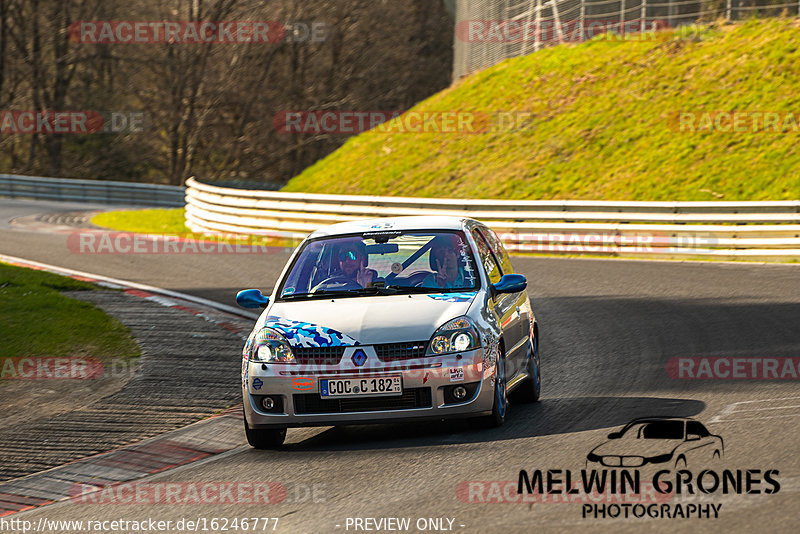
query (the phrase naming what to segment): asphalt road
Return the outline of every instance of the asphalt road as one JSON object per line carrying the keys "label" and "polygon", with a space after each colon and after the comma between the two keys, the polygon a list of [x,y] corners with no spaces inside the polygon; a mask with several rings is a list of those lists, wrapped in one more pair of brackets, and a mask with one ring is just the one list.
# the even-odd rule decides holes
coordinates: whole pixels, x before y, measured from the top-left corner
{"label": "asphalt road", "polygon": [[[243,448],[154,477],[150,481],[278,482],[287,488],[286,500],[277,504],[159,504],[95,505],[62,503],[18,515],[27,519],[164,520],[260,517],[279,517],[276,532],[343,532],[392,531],[354,529],[354,518],[410,518],[412,531],[424,530],[420,518],[447,518],[453,532],[561,532],[571,528],[593,531],[664,531],[690,528],[697,531],[797,532],[800,527],[800,446],[796,431],[800,416],[800,390],[797,379],[682,379],[669,377],[668,362],[674,358],[747,358],[747,367],[771,359],[800,357],[800,266],[537,258],[514,258],[516,269],[527,276],[542,334],[543,399],[536,405],[511,405],[505,427],[483,431],[467,421],[405,425],[289,430],[286,450],[269,452]],[[717,518],[677,519],[581,517],[586,499],[564,504],[557,495],[536,503],[498,502],[519,500],[514,490],[497,494],[498,484],[468,485],[471,481],[511,481],[515,488],[519,470],[570,470],[579,477],[589,451],[604,441],[611,430],[641,416],[693,416],[725,440],[725,455],[715,470],[778,470],[778,493],[675,495],[668,504],[722,505]],[[181,291],[230,304],[236,290],[249,287],[270,289],[289,254],[283,252],[255,255],[188,255],[78,254],[66,247],[68,236],[6,224],[11,217],[77,208],[45,203],[25,203],[0,199],[0,253]],[[687,467],[697,477],[697,466]]]}

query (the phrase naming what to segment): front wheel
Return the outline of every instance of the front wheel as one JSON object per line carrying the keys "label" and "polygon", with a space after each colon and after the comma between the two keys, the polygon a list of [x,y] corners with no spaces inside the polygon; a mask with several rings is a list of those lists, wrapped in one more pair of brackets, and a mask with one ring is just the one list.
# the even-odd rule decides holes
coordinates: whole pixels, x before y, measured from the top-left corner
{"label": "front wheel", "polygon": [[270,429],[250,429],[245,416],[244,421],[245,434],[248,442],[253,448],[261,450],[276,449],[281,447],[285,439],[287,431],[286,428]]}
{"label": "front wheel", "polygon": [[526,373],[528,376],[512,393],[512,398],[515,402],[528,403],[536,402],[540,399],[541,385],[541,373],[540,369],[538,340],[535,336],[531,342],[531,351],[526,363]]}
{"label": "front wheel", "polygon": [[508,404],[506,388],[505,356],[501,350],[498,354],[496,364],[496,372],[494,393],[494,401],[491,415],[486,416],[485,421],[486,426],[491,427],[500,427],[504,422]]}

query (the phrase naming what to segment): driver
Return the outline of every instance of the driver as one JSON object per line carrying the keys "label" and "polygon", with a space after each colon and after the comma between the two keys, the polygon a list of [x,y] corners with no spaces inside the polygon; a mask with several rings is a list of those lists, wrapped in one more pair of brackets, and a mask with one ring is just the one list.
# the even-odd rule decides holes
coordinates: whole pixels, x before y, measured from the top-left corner
{"label": "driver", "polygon": [[377,276],[377,272],[372,269],[367,269],[368,259],[366,251],[366,247],[362,241],[345,244],[341,249],[339,253],[339,273],[341,277],[349,279],[355,282],[365,288],[371,287]]}

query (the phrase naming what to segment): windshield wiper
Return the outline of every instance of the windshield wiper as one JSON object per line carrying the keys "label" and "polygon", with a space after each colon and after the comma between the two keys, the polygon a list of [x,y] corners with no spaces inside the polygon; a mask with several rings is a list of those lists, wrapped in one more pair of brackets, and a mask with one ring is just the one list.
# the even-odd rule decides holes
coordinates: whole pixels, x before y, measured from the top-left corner
{"label": "windshield wiper", "polygon": [[422,294],[427,293],[441,293],[443,289],[437,288],[422,287],[412,286],[408,286],[390,285],[385,287],[388,289],[394,289],[396,293],[418,293]]}
{"label": "windshield wiper", "polygon": [[296,293],[281,296],[281,299],[290,300],[302,298],[323,298],[348,296],[371,295],[375,294],[382,295],[392,295],[397,293],[397,289],[391,287],[387,288],[381,287],[371,287],[367,288],[358,288],[346,290],[327,290],[323,289],[312,293]]}
{"label": "windshield wiper", "polygon": [[383,295],[392,295],[397,293],[397,289],[392,286],[385,287],[381,286],[372,286],[372,287],[352,289],[343,292],[353,295],[370,295],[374,294]]}
{"label": "windshield wiper", "polygon": [[311,293],[294,293],[283,295],[279,298],[289,300],[303,298],[311,298],[328,297],[334,295],[339,295],[347,293],[340,290],[335,291],[327,290],[321,290]]}

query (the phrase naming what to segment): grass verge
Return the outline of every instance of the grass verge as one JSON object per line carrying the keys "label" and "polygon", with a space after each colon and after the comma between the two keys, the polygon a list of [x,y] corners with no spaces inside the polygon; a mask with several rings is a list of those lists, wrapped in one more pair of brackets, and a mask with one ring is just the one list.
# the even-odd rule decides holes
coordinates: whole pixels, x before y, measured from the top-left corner
{"label": "grass verge", "polygon": [[93,285],[42,271],[36,271],[0,263],[0,338],[2,342],[2,352],[0,358],[77,356],[96,359],[107,362],[112,359],[129,360],[138,356],[140,352],[128,329],[115,319],[93,305],[64,296],[59,292],[66,291],[97,289]]}
{"label": "grass verge", "polygon": [[180,208],[176,209],[156,209],[113,211],[97,214],[91,219],[92,223],[98,226],[115,230],[138,233],[165,234],[186,234],[190,232],[185,225],[185,209]]}
{"label": "grass verge", "polygon": [[143,234],[152,234],[176,236],[188,240],[209,241],[258,247],[273,247],[295,248],[299,242],[288,239],[281,239],[259,236],[241,236],[227,235],[210,236],[200,233],[191,232],[185,225],[185,209],[152,209],[117,211],[104,212],[94,216],[91,220],[92,224],[105,228],[113,230]]}

